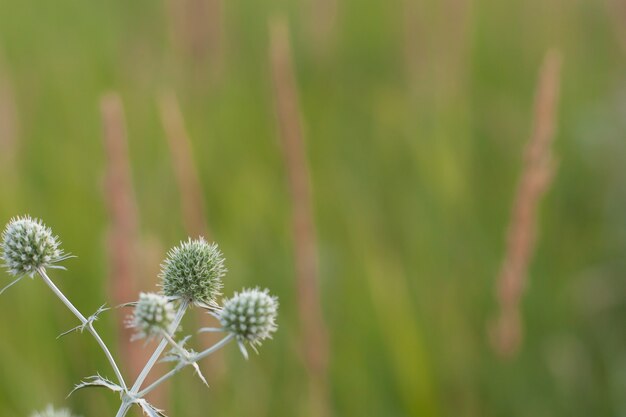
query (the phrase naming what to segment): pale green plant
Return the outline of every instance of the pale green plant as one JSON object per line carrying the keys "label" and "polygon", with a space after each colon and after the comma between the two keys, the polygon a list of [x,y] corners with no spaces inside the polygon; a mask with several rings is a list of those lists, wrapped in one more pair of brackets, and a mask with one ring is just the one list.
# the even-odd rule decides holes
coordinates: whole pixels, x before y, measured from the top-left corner
{"label": "pale green plant", "polygon": [[[107,379],[99,374],[85,378],[71,392],[90,387],[104,387],[119,394],[121,402],[116,417],[124,417],[133,406],[139,406],[145,414],[151,417],[164,417],[164,412],[148,402],[144,396],[186,367],[192,367],[203,383],[208,385],[197,363],[232,341],[236,341],[244,357],[248,358],[246,344],[254,349],[277,330],[276,321],[278,305],[277,298],[270,295],[268,290],[252,289],[243,291],[224,301],[222,306],[216,301],[223,286],[222,279],[226,272],[223,256],[216,244],[209,244],[203,239],[189,240],[172,249],[163,263],[160,277],[163,293],[140,293],[138,301],[125,304],[134,308],[127,325],[137,330],[133,338],[160,338],[159,344],[134,383],[130,387],[126,382],[111,352],[94,327],[94,323],[101,314],[109,309],[103,305],[90,317],[85,317],[69,300],[54,283],[47,273],[48,268],[64,268],[57,264],[69,257],[60,247],[60,241],[42,221],[25,216],[12,219],[4,230],[0,246],[1,256],[8,273],[16,279],[1,290],[0,294],[26,276],[33,278],[38,275],[43,281],[79,320],[81,324],[61,335],[87,330],[96,340],[108,360],[115,376],[114,380]],[[176,335],[186,311],[194,306],[202,309],[217,319],[218,327],[201,328],[198,332],[222,332],[226,335],[211,347],[198,352],[186,347],[192,335],[186,335],[177,340]],[[146,378],[159,359],[176,363],[173,368],[150,385],[143,387]],[[36,417],[71,417],[70,413],[64,410],[56,411],[50,406],[43,412],[32,415]],[[170,350],[166,355],[162,354],[169,344]]]}

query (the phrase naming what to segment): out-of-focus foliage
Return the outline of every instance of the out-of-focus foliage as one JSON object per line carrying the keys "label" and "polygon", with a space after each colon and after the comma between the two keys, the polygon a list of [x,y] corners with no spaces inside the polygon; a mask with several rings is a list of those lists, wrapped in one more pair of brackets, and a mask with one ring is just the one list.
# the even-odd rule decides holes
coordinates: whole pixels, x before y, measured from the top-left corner
{"label": "out-of-focus foliage", "polygon": [[[330,397],[335,416],[605,416],[626,414],[626,281],[626,13],[616,0],[437,1],[433,0],[339,0],[333,25],[318,20],[335,2],[220,1],[219,18],[201,17],[216,0],[150,1],[1,0],[0,15],[0,223],[24,212],[44,219],[76,258],[66,261],[67,271],[54,271],[53,278],[83,312],[95,311],[109,296],[104,242],[108,223],[103,194],[104,156],[98,102],[104,91],[118,90],[124,102],[142,236],[164,252],[186,237],[168,148],[158,115],[156,96],[172,88],[180,99],[201,177],[208,225],[227,258],[226,296],[245,285],[267,287],[281,299],[278,333],[246,362],[232,345],[223,356],[226,372],[209,378],[210,390],[198,383],[190,371],[181,373],[172,385],[169,410],[172,416],[307,416],[307,374],[297,349],[299,336],[288,186],[275,120],[268,59],[267,21],[274,11],[285,12],[289,19],[314,192],[323,308],[331,339]],[[556,151],[559,171],[542,205],[539,239],[523,304],[525,338],[521,354],[511,362],[498,361],[488,345],[485,326],[495,312],[494,287],[503,252],[506,227],[532,117],[532,100],[538,69],[547,48],[560,48],[564,59]],[[75,320],[38,280],[25,279],[0,297],[0,415],[24,416],[50,402],[58,404],[82,377],[109,368],[99,349],[88,336],[72,335],[57,341],[57,334],[76,325]],[[119,399],[100,391],[75,393],[66,403],[76,413],[88,416],[113,416]],[[97,324],[106,340],[116,340],[114,315],[105,315]]]}

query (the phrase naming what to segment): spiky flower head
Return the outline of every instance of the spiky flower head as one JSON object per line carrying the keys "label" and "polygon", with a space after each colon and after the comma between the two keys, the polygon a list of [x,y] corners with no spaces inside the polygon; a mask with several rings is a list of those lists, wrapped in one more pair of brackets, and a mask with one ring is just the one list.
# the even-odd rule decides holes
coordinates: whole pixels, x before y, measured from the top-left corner
{"label": "spiky flower head", "polygon": [[46,409],[42,411],[33,413],[30,417],[76,417],[71,414],[69,410],[65,409],[63,409],[55,410],[52,405],[48,405]]}
{"label": "spiky flower head", "polygon": [[17,276],[29,275],[32,277],[39,268],[55,267],[54,264],[69,257],[60,249],[60,241],[40,219],[34,219],[29,216],[13,218],[6,227],[2,235],[1,254],[4,265],[10,274]]}
{"label": "spiky flower head", "polygon": [[262,290],[256,289],[247,289],[235,294],[232,298],[225,300],[222,310],[218,313],[220,322],[223,328],[235,335],[240,343],[240,348],[242,342],[247,342],[253,346],[260,345],[264,339],[271,338],[271,334],[277,330],[277,326],[275,322],[278,308],[278,301],[276,297],[270,295],[268,289]]}
{"label": "spiky flower head", "polygon": [[134,313],[129,323],[129,327],[133,327],[137,330],[137,334],[133,337],[134,339],[149,338],[160,334],[164,331],[169,331],[175,316],[174,308],[166,296],[154,293],[140,293],[139,299],[135,306]]}
{"label": "spiky flower head", "polygon": [[195,240],[190,239],[171,249],[161,267],[162,290],[166,296],[184,299],[199,304],[210,306],[216,306],[215,301],[222,287],[222,278],[226,272],[223,255],[215,243],[209,244],[202,238]]}

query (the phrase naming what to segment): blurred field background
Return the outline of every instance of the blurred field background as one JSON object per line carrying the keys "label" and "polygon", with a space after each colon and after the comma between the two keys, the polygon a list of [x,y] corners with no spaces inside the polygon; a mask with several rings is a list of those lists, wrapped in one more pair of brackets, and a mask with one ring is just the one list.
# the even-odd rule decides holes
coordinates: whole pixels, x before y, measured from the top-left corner
{"label": "blurred field background", "polygon": [[[79,257],[66,262],[69,271],[53,271],[51,276],[86,316],[106,301],[135,297],[138,290],[154,290],[159,264],[167,249],[192,234],[204,232],[220,244],[227,260],[226,296],[246,285],[268,287],[280,297],[279,333],[246,363],[233,345],[204,365],[211,388],[207,390],[188,369],[153,401],[174,416],[326,417],[335,416],[626,416],[626,3],[620,0],[389,0],[227,1],[223,0],[113,1],[108,2],[0,0],[0,223],[24,212],[44,219],[62,239],[64,248]],[[54,337],[77,324],[74,318],[39,280],[24,280],[0,297],[0,415],[26,416],[50,402],[86,416],[114,416],[119,398],[106,391],[82,391],[65,400],[73,384],[97,371],[114,376],[89,334]],[[510,215],[533,122],[533,102],[543,58],[550,49],[559,50],[562,60],[554,149],[555,175],[539,207],[538,236],[521,305],[523,339],[518,353],[505,360],[494,352],[487,331],[498,310],[496,295]],[[270,22],[274,22],[280,55],[287,33],[276,16],[282,14],[289,28],[294,81],[271,65]],[[118,355],[135,356],[118,327],[124,314],[108,312],[96,325]],[[307,205],[307,163],[310,170],[312,207]],[[304,226],[293,231],[293,208]],[[184,329],[192,329],[199,317],[190,315]],[[295,92],[300,113],[288,104]]]}

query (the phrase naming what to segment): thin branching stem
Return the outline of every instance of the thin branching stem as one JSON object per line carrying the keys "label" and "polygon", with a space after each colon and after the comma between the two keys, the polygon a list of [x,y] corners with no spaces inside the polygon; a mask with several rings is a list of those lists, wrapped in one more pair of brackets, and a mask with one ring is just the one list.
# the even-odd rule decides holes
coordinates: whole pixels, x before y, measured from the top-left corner
{"label": "thin branching stem", "polygon": [[48,276],[44,268],[39,268],[37,271],[43,280],[57,296],[80,321],[93,336],[104,352],[114,371],[121,387],[126,390],[126,384],[117,364],[107,346],[102,339],[91,323],[69,300],[54,283]]}
{"label": "thin branching stem", "polygon": [[137,394],[138,397],[142,398],[157,387],[159,385],[167,380],[173,376],[186,366],[186,365],[182,363],[178,363],[174,368],[155,381],[153,383]]}
{"label": "thin branching stem", "polygon": [[211,347],[199,353],[192,358],[196,362],[201,360],[207,357],[225,345],[236,336],[232,333],[228,335]]}
{"label": "thin branching stem", "polygon": [[116,412],[116,417],[122,417],[126,416],[126,415],[132,406],[132,403],[125,401],[123,401],[117,413]]}
{"label": "thin branching stem", "polygon": [[[151,357],[141,372],[131,389],[131,393],[134,393],[138,391],[148,375],[153,366],[154,366],[168,343],[167,338],[163,338]],[[174,321],[172,325],[172,333],[178,328],[189,305],[189,300],[182,300],[181,305],[180,305],[176,316]]]}
{"label": "thin branching stem", "polygon": [[186,357],[188,356],[188,352],[171,337],[168,333],[164,332],[163,331],[163,336],[172,346],[175,349],[183,356],[181,357]]}
{"label": "thin branching stem", "polygon": [[[229,334],[218,342],[209,348],[195,355],[191,358],[190,363],[197,362],[205,358],[218,350],[230,342],[234,338],[234,334]],[[142,398],[162,383],[173,376],[187,365],[183,363],[179,363],[177,366],[157,380],[136,395],[138,398]]]}

